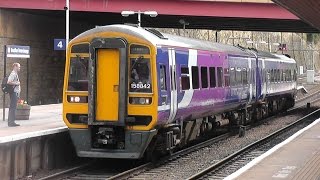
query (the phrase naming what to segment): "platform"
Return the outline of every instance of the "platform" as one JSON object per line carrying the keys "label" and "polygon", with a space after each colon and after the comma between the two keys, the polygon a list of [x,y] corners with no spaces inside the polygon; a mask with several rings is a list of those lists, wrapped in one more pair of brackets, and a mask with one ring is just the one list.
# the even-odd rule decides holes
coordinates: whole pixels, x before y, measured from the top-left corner
{"label": "platform", "polygon": [[62,104],[53,104],[49,105],[32,106],[31,109],[30,116],[29,120],[16,120],[15,122],[21,125],[16,127],[8,127],[7,122],[8,109],[6,109],[6,119],[4,122],[2,119],[2,110],[1,108],[0,117],[1,117],[0,122],[0,143],[4,143],[12,141],[19,140],[32,137],[41,136],[66,131],[67,129],[62,119]]}
{"label": "platform", "polygon": [[274,147],[264,154],[257,158],[252,161],[244,167],[239,170],[225,179],[249,180],[252,179],[266,180],[275,179],[295,179],[299,180],[301,179],[320,180],[320,118],[308,126],[298,132],[283,142]]}

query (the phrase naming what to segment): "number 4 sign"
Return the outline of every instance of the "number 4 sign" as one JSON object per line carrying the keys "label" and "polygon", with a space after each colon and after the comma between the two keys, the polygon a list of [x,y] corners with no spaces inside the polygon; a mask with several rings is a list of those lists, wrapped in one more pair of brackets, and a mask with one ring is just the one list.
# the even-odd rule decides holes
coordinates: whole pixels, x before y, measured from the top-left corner
{"label": "number 4 sign", "polygon": [[66,50],[66,40],[64,39],[54,39],[54,50]]}

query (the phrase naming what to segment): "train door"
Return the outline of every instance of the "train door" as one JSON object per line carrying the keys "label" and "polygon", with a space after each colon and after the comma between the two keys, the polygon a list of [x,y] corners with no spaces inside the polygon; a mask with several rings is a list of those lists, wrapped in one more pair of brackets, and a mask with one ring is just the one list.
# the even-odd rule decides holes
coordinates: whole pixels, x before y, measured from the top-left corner
{"label": "train door", "polygon": [[127,97],[128,93],[127,72],[128,65],[127,56],[127,44],[125,40],[118,38],[110,38],[102,39],[96,38],[90,44],[90,50],[89,75],[89,119],[88,124],[101,124],[110,123],[124,125],[125,118],[127,117]]}
{"label": "train door", "polygon": [[97,91],[96,114],[96,120],[101,121],[105,120],[116,121],[118,120],[118,103],[119,105],[118,98],[119,94],[117,89],[119,85],[119,49],[99,49],[97,53],[98,58],[97,73]]}
{"label": "train door", "polygon": [[157,62],[158,80],[159,98],[158,107],[159,117],[158,117],[160,122],[166,123],[172,115],[171,110],[171,99],[172,101],[171,94],[172,96],[171,88],[172,84],[171,81],[172,63],[173,62],[169,63],[169,57],[172,58],[171,52],[172,51],[165,47],[161,47],[163,48],[158,48],[157,53]]}
{"label": "train door", "polygon": [[262,82],[262,98],[263,100],[266,96],[267,90],[267,75],[265,67],[265,58],[261,58],[261,65],[262,63],[261,70],[261,74],[262,78],[261,76]]}
{"label": "train door", "polygon": [[177,111],[178,107],[177,98],[177,71],[175,54],[175,50],[171,48],[168,49],[169,64],[169,68],[170,86],[170,112],[168,122],[173,122],[175,118]]}

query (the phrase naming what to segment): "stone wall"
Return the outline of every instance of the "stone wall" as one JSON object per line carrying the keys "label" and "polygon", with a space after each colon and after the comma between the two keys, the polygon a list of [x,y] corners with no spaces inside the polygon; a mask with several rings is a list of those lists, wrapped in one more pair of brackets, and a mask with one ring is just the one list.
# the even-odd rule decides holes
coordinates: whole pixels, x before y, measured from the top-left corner
{"label": "stone wall", "polygon": [[[3,77],[4,64],[3,57],[4,45],[25,45],[31,47],[31,57],[29,60],[29,104],[33,105],[54,103],[61,102],[62,98],[62,92],[65,61],[65,51],[53,51],[53,42],[54,38],[65,38],[65,23],[64,18],[58,18],[40,15],[36,15],[5,9],[0,9],[0,56],[2,60],[0,62],[0,76]],[[21,99],[26,99],[27,68],[27,59],[13,58],[7,58],[7,74],[11,72],[12,68],[12,63],[17,62],[21,63],[21,71],[19,74],[22,90],[21,95]],[[74,22],[70,27],[72,34],[69,36],[72,37],[90,28],[89,24]],[[6,106],[8,107],[9,96],[6,97]],[[2,107],[2,99],[0,104]],[[3,96],[1,92],[1,98]]]}

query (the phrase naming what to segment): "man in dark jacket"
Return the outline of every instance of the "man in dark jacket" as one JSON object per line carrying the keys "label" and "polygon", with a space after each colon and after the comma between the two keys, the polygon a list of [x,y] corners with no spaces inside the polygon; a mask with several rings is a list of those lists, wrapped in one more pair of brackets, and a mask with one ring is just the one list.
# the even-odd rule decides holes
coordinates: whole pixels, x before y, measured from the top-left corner
{"label": "man in dark jacket", "polygon": [[9,94],[10,96],[10,104],[8,118],[8,126],[10,127],[19,126],[19,124],[16,124],[15,121],[15,114],[17,106],[17,102],[20,96],[21,86],[20,88],[20,83],[18,75],[18,73],[20,70],[20,64],[18,63],[14,63],[13,65],[13,69],[11,73],[8,78],[8,84],[13,86],[14,88],[13,92]]}

